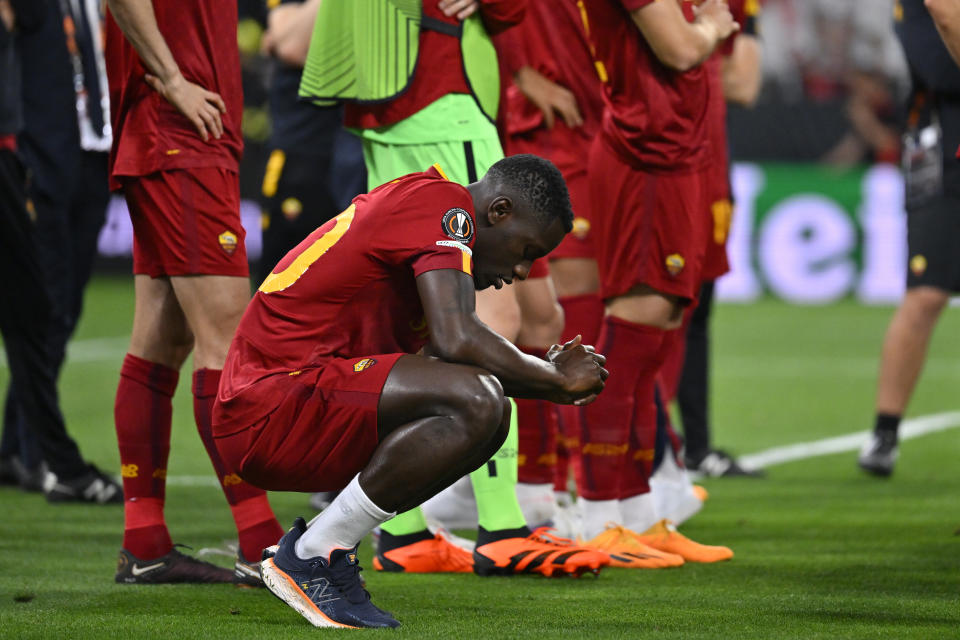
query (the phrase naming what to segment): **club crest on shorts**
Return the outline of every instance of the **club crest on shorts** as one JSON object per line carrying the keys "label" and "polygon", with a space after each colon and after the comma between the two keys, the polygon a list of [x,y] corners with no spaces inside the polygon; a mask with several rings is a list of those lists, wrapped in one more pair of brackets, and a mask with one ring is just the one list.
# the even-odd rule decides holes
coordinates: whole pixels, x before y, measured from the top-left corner
{"label": "club crest on shorts", "polygon": [[443,215],[442,222],[442,227],[445,234],[454,240],[462,242],[469,242],[473,237],[474,231],[473,222],[469,214],[461,208],[451,208]]}
{"label": "club crest on shorts", "polygon": [[914,275],[919,277],[924,273],[927,267],[927,260],[923,254],[919,254],[911,257],[909,264],[909,268]]}
{"label": "club crest on shorts", "polygon": [[360,372],[376,364],[376,360],[372,358],[365,358],[355,363],[353,367],[355,372]]}
{"label": "club crest on shorts", "polygon": [[685,259],[679,254],[675,253],[668,256],[665,261],[666,268],[669,273],[674,276],[678,275],[683,269],[685,265]]}
{"label": "club crest on shorts", "polygon": [[578,239],[582,240],[586,238],[589,233],[591,226],[590,222],[586,219],[581,217],[574,217],[573,223],[572,234]]}
{"label": "club crest on shorts", "polygon": [[294,197],[287,197],[281,204],[281,210],[285,218],[292,221],[298,217],[303,212],[303,205],[301,201]]}
{"label": "club crest on shorts", "polygon": [[218,241],[221,247],[227,254],[232,255],[238,246],[238,239],[236,235],[230,231],[224,230],[218,237]]}

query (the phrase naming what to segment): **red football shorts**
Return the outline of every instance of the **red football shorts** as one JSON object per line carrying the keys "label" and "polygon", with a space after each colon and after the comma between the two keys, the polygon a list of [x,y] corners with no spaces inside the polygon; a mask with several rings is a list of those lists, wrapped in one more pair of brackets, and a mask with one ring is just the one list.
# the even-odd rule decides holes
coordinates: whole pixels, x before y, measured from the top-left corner
{"label": "red football shorts", "polygon": [[378,444],[377,422],[379,398],[389,372],[403,353],[332,360],[320,367],[305,369],[298,373],[272,375],[257,382],[245,390],[243,401],[262,402],[266,416],[250,425],[237,425],[223,421],[224,411],[219,403],[215,406],[214,437],[217,448],[227,465],[232,465],[244,480],[266,490],[311,492],[340,490],[366,466]]}
{"label": "red football shorts", "polygon": [[154,277],[165,276],[200,275],[248,276],[249,270],[239,210],[239,184],[238,173],[217,167],[205,167],[157,172],[149,175],[123,178],[123,188],[134,229],[134,274],[144,274]]}
{"label": "red football shorts", "polygon": [[733,212],[729,173],[729,165],[725,162],[717,162],[706,170],[708,183],[707,188],[707,213],[709,226],[702,275],[703,280],[715,280],[729,271],[729,265],[726,248]]}
{"label": "red football shorts", "polygon": [[568,258],[594,258],[593,240],[591,232],[590,196],[586,160],[583,151],[583,141],[576,133],[569,130],[562,122],[557,121],[552,130],[540,129],[523,134],[511,136],[507,141],[506,146],[508,155],[527,153],[537,155],[548,159],[555,164],[563,176],[568,189],[574,213],[573,230],[565,236],[560,245],[549,254],[549,260]]}
{"label": "red football shorts", "polygon": [[688,301],[694,300],[699,290],[707,235],[709,228],[704,195],[704,174],[652,174],[631,167],[614,152],[600,136],[592,146],[589,157],[591,189],[593,200],[595,246],[601,283],[600,296],[605,299],[623,295],[638,285],[646,285],[661,293],[678,296]]}
{"label": "red football shorts", "polygon": [[[550,275],[549,268],[549,262],[545,259],[541,259],[533,262],[527,278],[529,280],[548,277]],[[549,257],[553,257],[552,252]]]}

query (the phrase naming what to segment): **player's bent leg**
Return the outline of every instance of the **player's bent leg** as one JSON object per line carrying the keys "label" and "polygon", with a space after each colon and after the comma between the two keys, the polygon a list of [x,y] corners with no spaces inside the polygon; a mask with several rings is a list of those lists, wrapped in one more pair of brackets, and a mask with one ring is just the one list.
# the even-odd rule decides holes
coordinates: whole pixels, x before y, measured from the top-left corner
{"label": "player's bent leg", "polygon": [[247,277],[211,275],[171,276],[170,281],[177,300],[195,337],[194,368],[222,369],[233,336],[250,298],[249,281]]}

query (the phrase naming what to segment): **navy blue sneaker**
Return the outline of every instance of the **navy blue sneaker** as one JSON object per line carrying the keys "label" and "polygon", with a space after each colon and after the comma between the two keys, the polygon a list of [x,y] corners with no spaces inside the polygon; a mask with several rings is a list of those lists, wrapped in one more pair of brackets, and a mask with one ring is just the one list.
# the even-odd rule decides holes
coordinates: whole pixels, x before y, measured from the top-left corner
{"label": "navy blue sneaker", "polygon": [[363,587],[360,580],[357,548],[333,550],[329,559],[317,557],[302,561],[295,553],[295,543],[307,529],[303,518],[297,518],[292,528],[283,536],[273,557],[264,557],[260,564],[261,575],[267,588],[277,597],[302,615],[316,627],[363,628],[397,627],[401,624],[389,614],[373,605],[368,592]]}

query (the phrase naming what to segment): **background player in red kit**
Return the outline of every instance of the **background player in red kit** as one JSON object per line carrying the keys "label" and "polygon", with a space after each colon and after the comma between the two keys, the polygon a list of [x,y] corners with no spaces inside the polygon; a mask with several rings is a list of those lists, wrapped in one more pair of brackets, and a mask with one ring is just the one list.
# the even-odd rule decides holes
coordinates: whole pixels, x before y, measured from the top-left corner
{"label": "background player in red kit", "polygon": [[[475,291],[527,276],[534,261],[548,254],[572,227],[572,213],[562,176],[547,160],[523,154],[496,162],[483,179],[464,187],[445,179],[439,168],[398,178],[356,199],[347,210],[315,231],[281,261],[256,293],[239,326],[228,357],[214,416],[216,442],[223,456],[248,480],[267,489],[308,491],[344,489],[307,529],[302,519],[284,536],[274,557],[263,561],[262,572],[267,587],[317,626],[398,626],[396,619],[372,605],[357,576],[356,545],[370,530],[402,510],[410,509],[484,463],[499,449],[509,428],[510,410],[504,394],[563,402],[589,403],[604,385],[603,357],[574,341],[553,349],[546,360],[525,355],[478,320],[475,311]],[[492,562],[479,545],[473,555],[477,573],[513,573],[516,565],[545,573],[604,566],[610,559],[603,553],[555,544],[546,551]]]}
{"label": "background player in red kit", "polygon": [[[226,0],[109,0],[106,40],[106,57],[114,141],[110,162],[111,185],[125,194],[134,228],[135,313],[129,351],[123,364],[114,408],[125,495],[125,528],[116,581],[126,583],[259,581],[257,566],[262,550],[283,535],[263,491],[244,482],[220,459],[212,442],[210,417],[230,339],[249,298],[248,269],[239,212],[238,166],[242,148],[241,130],[242,94],[237,40],[237,4]],[[195,420],[234,516],[240,537],[236,574],[178,553],[173,547],[163,514],[173,397],[179,370],[193,349],[193,387]]]}
{"label": "background player in red kit", "polygon": [[[733,555],[727,548],[706,548],[658,525],[649,490],[656,428],[655,381],[666,356],[665,335],[680,326],[684,307],[697,297],[708,228],[703,193],[707,155],[706,111],[709,85],[701,64],[721,41],[737,28],[724,1],[705,0],[695,14],[690,3],[646,0],[586,0],[591,38],[607,79],[604,86],[605,112],[601,132],[591,149],[589,164],[600,291],[607,308],[597,345],[610,354],[617,373],[603,399],[587,408],[582,445],[582,476],[578,488],[583,508],[584,536],[604,546],[607,537],[626,537],[696,561],[723,559]],[[605,529],[607,521],[626,526]]]}
{"label": "background player in red kit", "polygon": [[[517,26],[497,36],[496,43],[506,89],[500,128],[506,155],[531,152],[551,160],[564,175],[575,214],[573,230],[549,256],[550,270],[541,276],[551,278],[564,313],[564,341],[580,333],[585,344],[594,344],[604,309],[597,292],[598,281],[590,231],[590,200],[588,191],[586,150],[599,130],[603,106],[600,81],[594,67],[590,43],[585,32],[584,15],[576,0],[529,0],[525,19]],[[518,401],[520,447],[518,495],[528,521],[553,520],[558,527],[567,528],[557,520],[565,514],[551,512],[557,498],[561,507],[570,500],[566,487],[568,463],[565,446],[557,444],[558,412],[565,429],[581,409],[528,400]],[[517,343],[545,348],[557,340],[559,335],[544,339],[522,330]],[[526,282],[518,284],[518,298],[522,308],[527,296],[519,295],[533,281],[534,273]],[[557,490],[556,498],[552,497],[552,484]],[[563,434],[574,439],[576,432]]]}

